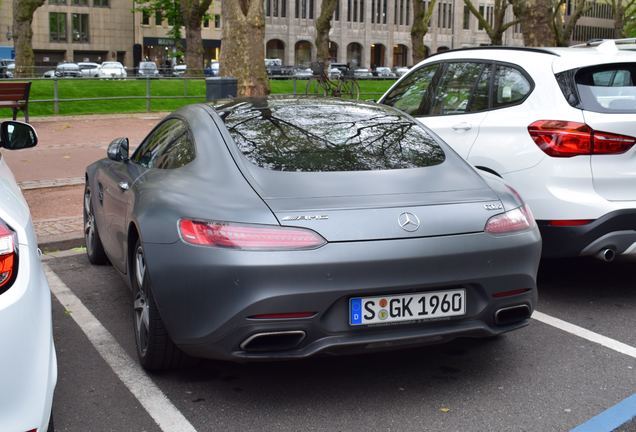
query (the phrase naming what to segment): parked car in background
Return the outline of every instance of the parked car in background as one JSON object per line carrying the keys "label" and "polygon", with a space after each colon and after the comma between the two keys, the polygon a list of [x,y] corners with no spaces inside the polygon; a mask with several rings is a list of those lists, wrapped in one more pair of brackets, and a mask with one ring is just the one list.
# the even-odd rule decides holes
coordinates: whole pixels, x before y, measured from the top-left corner
{"label": "parked car in background", "polygon": [[359,68],[354,70],[353,74],[355,78],[372,78],[373,76],[372,72],[368,69],[364,68]]}
{"label": "parked car in background", "polygon": [[531,214],[521,198],[496,176],[478,173],[424,126],[398,110],[383,105],[331,98],[282,97],[238,98],[213,106],[205,104],[188,105],[162,120],[130,156],[128,138],[118,138],[109,145],[106,158],[87,166],[84,205],[86,252],[91,264],[110,264],[123,275],[132,291],[133,332],[141,365],[152,371],[178,366],[185,353],[198,357],[240,361],[296,359],[342,350],[350,352],[437,343],[460,337],[492,337],[527,325],[537,300],[536,279],[542,241]]}
{"label": "parked car in background", "polygon": [[[57,364],[52,329],[51,292],[42,268],[38,246],[27,204],[6,162],[6,158],[0,157],[0,234],[0,354],[0,431],[53,431],[53,422],[51,414],[53,396],[57,378]],[[0,124],[0,147],[3,152],[33,147],[37,144],[37,136],[32,127],[24,123],[7,121]]]}
{"label": "parked car in background", "polygon": [[211,77],[218,76],[219,72],[219,62],[217,61],[212,61],[204,70],[204,75],[208,77]]}
{"label": "parked car in background", "polygon": [[12,78],[13,76],[12,70],[10,68],[11,65],[14,69],[15,67],[15,60],[11,59],[0,59],[0,78]]}
{"label": "parked car in background", "polygon": [[5,73],[6,78],[13,78],[15,74],[15,62],[12,62],[7,65]]}
{"label": "parked car in background", "polygon": [[273,59],[266,58],[265,61],[265,65],[268,76],[277,76],[281,75],[282,64],[282,60],[277,58],[273,58]]}
{"label": "parked car in background", "polygon": [[295,72],[294,73],[294,77],[300,79],[306,79],[310,78],[314,76],[313,72],[311,68],[304,68],[300,67],[302,68],[296,68]]}
{"label": "parked car in background", "polygon": [[49,70],[45,72],[44,71],[43,78],[55,78],[55,70]]}
{"label": "parked car in background", "polygon": [[100,66],[98,63],[90,62],[79,62],[78,64],[80,71],[81,76],[84,77],[96,78],[99,77],[99,72]]}
{"label": "parked car in background", "polygon": [[65,62],[57,65],[55,72],[55,77],[68,78],[74,78],[81,77],[82,75],[78,64],[69,62]]}
{"label": "parked car in background", "polygon": [[608,262],[617,256],[630,257],[636,253],[636,121],[636,53],[618,49],[612,40],[590,48],[519,48],[489,47],[455,50],[434,55],[421,62],[387,91],[380,101],[409,113],[431,128],[472,165],[501,177],[512,185],[528,203],[536,217],[544,240],[543,254],[547,257],[595,256]]}
{"label": "parked car in background", "polygon": [[387,78],[395,78],[396,74],[388,67],[375,67],[377,68],[373,71],[373,75],[378,77]]}
{"label": "parked car in background", "polygon": [[183,64],[178,64],[180,65],[175,65],[173,69],[172,76],[177,77],[183,77],[187,70],[187,65]]}
{"label": "parked car in background", "polygon": [[409,71],[409,68],[407,67],[394,67],[393,69],[393,73],[398,77],[400,77],[405,74]]}
{"label": "parked car in background", "polygon": [[329,70],[329,78],[332,79],[338,79],[342,77],[342,73],[340,69],[331,67]]}
{"label": "parked car in background", "polygon": [[138,72],[137,76],[141,78],[159,78],[159,71],[157,65],[153,62],[147,61],[139,63]]}
{"label": "parked car in background", "polygon": [[127,73],[124,66],[119,62],[102,62],[100,69],[100,78],[111,78],[122,79],[127,77]]}

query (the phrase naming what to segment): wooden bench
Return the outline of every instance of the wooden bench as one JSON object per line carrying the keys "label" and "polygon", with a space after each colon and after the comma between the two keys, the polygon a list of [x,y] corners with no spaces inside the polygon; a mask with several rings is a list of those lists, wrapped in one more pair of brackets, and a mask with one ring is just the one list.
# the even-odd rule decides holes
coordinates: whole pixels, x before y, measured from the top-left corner
{"label": "wooden bench", "polygon": [[11,108],[13,111],[13,120],[16,120],[18,111],[23,111],[25,117],[25,121],[29,123],[28,104],[31,82],[0,82],[0,108]]}

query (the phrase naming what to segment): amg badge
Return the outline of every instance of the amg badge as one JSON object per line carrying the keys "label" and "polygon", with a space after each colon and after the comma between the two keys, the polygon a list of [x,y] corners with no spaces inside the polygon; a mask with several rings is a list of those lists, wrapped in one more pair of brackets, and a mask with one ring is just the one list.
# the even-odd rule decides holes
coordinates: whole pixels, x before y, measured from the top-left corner
{"label": "amg badge", "polygon": [[297,216],[286,216],[281,219],[283,221],[305,221],[320,220],[324,220],[328,219],[328,215],[299,215]]}

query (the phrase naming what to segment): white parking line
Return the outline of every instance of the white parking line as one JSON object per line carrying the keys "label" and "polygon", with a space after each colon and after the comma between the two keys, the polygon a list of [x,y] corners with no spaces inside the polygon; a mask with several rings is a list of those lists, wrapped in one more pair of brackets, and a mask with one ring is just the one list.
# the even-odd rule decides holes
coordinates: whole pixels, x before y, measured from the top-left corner
{"label": "white parking line", "polygon": [[636,348],[618,341],[562,320],[545,314],[535,310],[531,318],[587,340],[601,345],[620,353],[636,358]]}
{"label": "white parking line", "polygon": [[47,264],[43,264],[44,270],[48,280],[51,290],[60,303],[69,311],[71,316],[88,338],[95,348],[123,383],[137,399],[162,430],[168,432],[195,432],[197,431],[146,374],[141,368],[136,361],[130,358],[110,333],[83,304],[51,269]]}

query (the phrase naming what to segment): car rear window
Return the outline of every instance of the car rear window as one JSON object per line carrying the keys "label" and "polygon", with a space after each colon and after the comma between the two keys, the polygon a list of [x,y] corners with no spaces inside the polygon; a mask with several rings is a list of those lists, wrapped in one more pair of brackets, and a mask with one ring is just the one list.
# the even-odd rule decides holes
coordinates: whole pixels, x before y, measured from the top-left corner
{"label": "car rear window", "polygon": [[607,113],[636,113],[636,63],[621,63],[614,64],[597,65],[580,69],[574,75],[576,86],[580,101],[581,108],[589,111]]}
{"label": "car rear window", "polygon": [[237,102],[217,108],[238,148],[247,159],[259,167],[279,171],[313,172],[385,170],[424,167],[440,164],[445,160],[444,151],[426,131],[423,127],[397,111],[385,106],[331,99],[251,99],[247,102]]}

